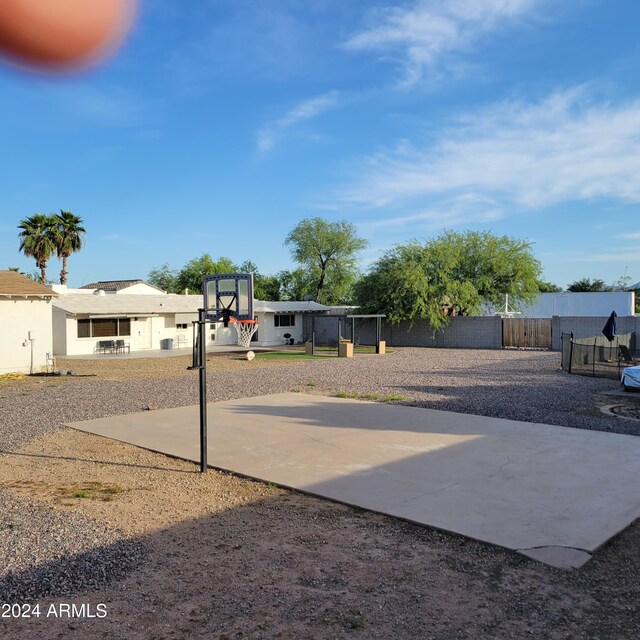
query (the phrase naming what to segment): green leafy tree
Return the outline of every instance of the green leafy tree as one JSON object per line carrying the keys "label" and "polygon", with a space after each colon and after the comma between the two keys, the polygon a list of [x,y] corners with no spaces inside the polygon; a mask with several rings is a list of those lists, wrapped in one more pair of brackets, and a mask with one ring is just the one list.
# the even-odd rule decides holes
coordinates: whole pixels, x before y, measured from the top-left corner
{"label": "green leafy tree", "polygon": [[46,284],[43,280],[40,272],[36,269],[28,273],[24,274],[24,275],[35,282],[39,283],[40,284]]}
{"label": "green leafy tree", "polygon": [[40,277],[43,284],[47,285],[47,278],[46,267],[52,253],[56,250],[55,233],[55,225],[53,217],[45,214],[37,213],[20,221],[18,227],[19,231],[20,249],[27,257],[33,257],[36,263],[36,267],[40,270]]}
{"label": "green leafy tree", "polygon": [[151,284],[169,293],[181,293],[177,286],[177,271],[171,268],[168,263],[164,263],[159,267],[153,268],[149,273],[146,280]]}
{"label": "green leafy tree", "polygon": [[330,222],[318,217],[304,219],[286,236],[285,243],[290,249],[293,259],[300,264],[306,272],[306,279],[313,284],[311,292],[319,303],[332,304],[344,302],[349,295],[350,290],[358,275],[357,264],[357,254],[367,246],[367,241],[357,235],[355,226],[346,221]]}
{"label": "green leafy tree", "polygon": [[279,287],[279,299],[286,300],[302,300],[307,296],[314,296],[313,292],[315,283],[310,279],[307,270],[303,268],[298,268],[291,270],[284,270],[279,272],[276,277]]}
{"label": "green leafy tree", "polygon": [[198,258],[195,258],[186,263],[176,276],[175,287],[177,291],[183,292],[187,289],[194,293],[202,291],[202,285],[204,276],[225,273],[230,273],[238,271],[237,267],[228,257],[219,257],[216,261],[207,253]]}
{"label": "green leafy tree", "polygon": [[596,279],[592,280],[588,278],[582,278],[571,283],[567,286],[567,290],[571,292],[603,292],[611,290],[605,283],[605,281],[601,279]]}
{"label": "green leafy tree", "polygon": [[256,264],[246,259],[239,267],[239,272],[244,273],[252,273],[254,277],[253,279],[254,287],[254,298],[259,300],[280,301],[280,283],[277,276],[261,274]]}
{"label": "green leafy tree", "polygon": [[250,273],[254,275],[254,276],[259,274],[259,268],[255,263],[250,260],[244,260],[238,268],[238,272],[243,273]]}
{"label": "green leafy tree", "polygon": [[540,293],[554,293],[561,292],[562,288],[555,284],[548,281],[538,280],[538,286]]}
{"label": "green leafy tree", "polygon": [[[498,236],[488,232],[475,232],[469,231],[462,233],[447,231],[427,245],[432,249],[437,246],[441,252],[453,252],[458,258],[458,265],[452,274],[454,283],[470,283],[478,294],[481,303],[490,303],[497,306],[504,300],[504,294],[509,294],[513,301],[529,303],[534,302],[539,292],[539,277],[541,273],[541,265],[533,256],[531,243],[507,236]],[[478,306],[474,306],[473,312],[478,312]],[[454,296],[451,301],[456,306]]]}
{"label": "green leafy tree", "polygon": [[533,302],[539,292],[538,284],[541,271],[540,263],[533,256],[530,243],[505,236],[495,236],[487,232],[471,232],[459,233],[447,231],[440,236],[423,244],[417,241],[397,246],[385,254],[355,286],[355,297],[363,312],[386,314],[389,321],[395,324],[403,320],[427,319],[435,331],[449,323],[448,315],[481,313],[483,304],[499,304],[507,292],[513,301]]}
{"label": "green leafy tree", "polygon": [[52,217],[54,241],[57,256],[62,262],[62,266],[60,274],[60,285],[66,285],[67,281],[67,261],[72,253],[80,251],[85,242],[86,232],[82,225],[83,221],[81,217],[75,215],[70,211],[66,211],[60,210],[60,214],[53,214]]}
{"label": "green leafy tree", "polygon": [[281,299],[280,286],[280,282],[277,276],[273,275],[265,275],[257,274],[254,278],[254,297],[259,300],[278,301]]}

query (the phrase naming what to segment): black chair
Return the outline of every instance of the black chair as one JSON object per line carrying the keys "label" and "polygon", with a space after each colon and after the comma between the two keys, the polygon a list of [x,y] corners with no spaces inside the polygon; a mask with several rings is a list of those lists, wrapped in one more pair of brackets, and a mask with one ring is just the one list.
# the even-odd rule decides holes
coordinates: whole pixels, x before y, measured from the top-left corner
{"label": "black chair", "polygon": [[638,364],[638,361],[634,358],[629,349],[627,345],[618,345],[619,349],[619,360],[620,362],[624,361],[626,364],[634,366]]}
{"label": "black chair", "polygon": [[106,340],[102,341],[99,341],[96,349],[98,353],[113,353],[115,349],[115,344],[113,340]]}
{"label": "black chair", "polygon": [[124,340],[116,340],[115,343],[115,349],[116,353],[130,353],[130,345],[124,342]]}

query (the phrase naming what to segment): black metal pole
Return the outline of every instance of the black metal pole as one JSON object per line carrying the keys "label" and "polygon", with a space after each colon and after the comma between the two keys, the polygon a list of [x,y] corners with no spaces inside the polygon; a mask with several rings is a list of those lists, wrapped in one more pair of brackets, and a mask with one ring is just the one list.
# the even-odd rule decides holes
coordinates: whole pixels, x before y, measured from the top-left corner
{"label": "black metal pole", "polygon": [[200,412],[200,469],[201,473],[207,472],[207,404],[206,381],[206,315],[204,309],[199,309],[199,319],[198,323],[199,329],[199,390]]}
{"label": "black metal pole", "polygon": [[574,339],[573,332],[571,332],[570,337],[570,351],[569,358],[568,373],[570,374],[572,373],[573,355]]}

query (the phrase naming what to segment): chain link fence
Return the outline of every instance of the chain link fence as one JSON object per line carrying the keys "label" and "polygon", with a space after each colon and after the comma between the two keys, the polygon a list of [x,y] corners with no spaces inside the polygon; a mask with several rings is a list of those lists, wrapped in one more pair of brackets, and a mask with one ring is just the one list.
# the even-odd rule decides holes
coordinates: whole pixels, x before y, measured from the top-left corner
{"label": "chain link fence", "polygon": [[562,333],[562,357],[561,366],[564,371],[575,374],[616,379],[620,379],[622,369],[635,364],[634,360],[640,363],[639,355],[635,348],[635,332],[615,336],[611,343],[605,336],[596,336],[584,338],[574,338],[573,334]]}

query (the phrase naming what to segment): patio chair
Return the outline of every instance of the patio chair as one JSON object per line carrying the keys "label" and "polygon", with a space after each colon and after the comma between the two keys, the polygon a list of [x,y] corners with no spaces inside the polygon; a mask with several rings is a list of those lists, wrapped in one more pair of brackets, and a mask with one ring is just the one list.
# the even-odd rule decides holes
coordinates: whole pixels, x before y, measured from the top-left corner
{"label": "patio chair", "polygon": [[180,348],[183,346],[188,346],[188,338],[186,335],[182,334],[177,334],[174,341],[176,348]]}
{"label": "patio chair", "polygon": [[624,345],[618,345],[619,349],[619,361],[632,366],[640,364],[633,356],[628,346]]}
{"label": "patio chair", "polygon": [[130,353],[130,346],[129,344],[124,342],[124,340],[116,340],[115,343],[115,349],[116,353]]}
{"label": "patio chair", "polygon": [[106,340],[102,341],[99,341],[96,349],[98,353],[113,353],[115,349],[115,345],[113,340]]}

